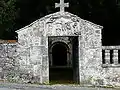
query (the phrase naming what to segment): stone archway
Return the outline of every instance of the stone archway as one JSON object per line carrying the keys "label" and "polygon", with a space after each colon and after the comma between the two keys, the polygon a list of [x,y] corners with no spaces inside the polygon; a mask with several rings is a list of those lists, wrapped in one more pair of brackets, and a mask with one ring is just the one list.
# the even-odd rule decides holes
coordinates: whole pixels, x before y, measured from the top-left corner
{"label": "stone archway", "polygon": [[66,67],[68,66],[69,68],[71,66],[70,61],[70,51],[69,47],[66,43],[62,42],[58,42],[60,41],[53,43],[50,48],[49,52],[50,52],[49,54],[50,58],[50,65],[54,67],[54,66],[59,67],[67,66]]}
{"label": "stone archway", "polygon": [[78,67],[78,44],[77,40],[78,42],[78,37],[76,37],[72,36],[74,37],[67,36],[69,37],[65,36],[51,36],[51,38],[50,36],[48,40],[49,44],[48,42],[49,50],[49,78],[50,82],[55,81],[53,82],[60,83],[75,83],[79,80],[77,80],[78,76],[78,69],[77,71]]}
{"label": "stone archway", "polygon": [[72,66],[70,67],[69,63],[70,59],[69,61],[70,57],[70,50],[68,46],[68,45],[63,42],[56,42],[52,44],[50,48],[51,53],[50,54],[51,61],[52,61],[49,69],[50,73],[50,81],[54,81],[58,83],[65,83],[71,81],[73,81],[73,71]]}

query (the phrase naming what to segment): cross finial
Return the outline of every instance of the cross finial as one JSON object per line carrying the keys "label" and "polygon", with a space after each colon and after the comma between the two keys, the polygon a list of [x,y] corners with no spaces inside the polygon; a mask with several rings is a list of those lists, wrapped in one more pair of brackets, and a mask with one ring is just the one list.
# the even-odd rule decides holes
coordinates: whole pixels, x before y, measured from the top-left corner
{"label": "cross finial", "polygon": [[69,3],[64,3],[64,0],[60,0],[60,1],[59,5],[58,3],[55,3],[55,8],[60,7],[60,12],[64,12],[65,11],[65,7],[69,7]]}

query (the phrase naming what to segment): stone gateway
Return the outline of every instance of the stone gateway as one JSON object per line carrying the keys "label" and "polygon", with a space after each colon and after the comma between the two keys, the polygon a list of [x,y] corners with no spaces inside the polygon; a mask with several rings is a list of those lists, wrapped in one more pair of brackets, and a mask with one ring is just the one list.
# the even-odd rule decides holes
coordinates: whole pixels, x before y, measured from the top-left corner
{"label": "stone gateway", "polygon": [[[61,4],[56,4],[56,7],[60,7],[60,11],[46,16],[37,20],[29,25],[23,28],[16,31],[18,34],[18,41],[14,43],[8,43],[8,41],[1,44],[0,45],[0,58],[1,62],[0,67],[0,75],[1,80],[12,82],[23,83],[37,83],[46,84],[56,81],[54,82],[63,83],[77,83],[81,84],[104,85],[114,85],[114,82],[117,86],[120,80],[120,76],[119,71],[116,70],[120,68],[113,67],[115,68],[109,68],[109,67],[118,65],[117,60],[118,51],[113,50],[118,48],[119,50],[119,46],[115,47],[116,46],[103,47],[102,44],[102,35],[101,37],[102,29],[103,27],[95,24],[86,20],[84,20],[77,16],[68,12],[64,12],[64,7],[68,7],[70,5],[67,3],[65,3],[61,0]],[[110,63],[110,50],[112,50],[113,56],[116,61],[115,63]],[[113,71],[115,75],[111,76],[110,76]],[[101,54],[103,50],[104,54]],[[104,57],[105,59],[102,58]]]}
{"label": "stone gateway", "polygon": [[20,66],[21,71],[25,70],[25,73],[29,72],[33,74],[33,77],[36,77],[37,82],[44,83],[48,83],[53,80],[58,81],[62,80],[64,82],[65,79],[68,83],[68,81],[79,82],[77,83],[82,82],[90,78],[89,77],[89,76],[93,76],[93,77],[100,74],[99,67],[100,69],[100,60],[102,63],[101,42],[101,31],[102,27],[82,19],[78,17],[77,16],[67,12],[58,12],[44,17],[34,22],[28,26],[16,31],[18,34],[18,47],[17,51],[19,54],[19,59],[18,59]]}
{"label": "stone gateway", "polygon": [[26,82],[49,83],[54,81],[60,83],[72,83],[70,82],[77,83],[85,83],[89,82],[91,76],[92,77],[100,76],[100,70],[99,70],[101,67],[99,62],[102,62],[101,43],[101,32],[102,26],[97,25],[90,22],[82,19],[79,17],[68,12],[64,12],[64,7],[68,7],[70,5],[67,3],[64,4],[64,1],[60,0],[60,4],[56,4],[56,7],[60,7],[60,12],[54,13],[46,16],[40,19],[21,29],[16,31],[18,34],[18,41],[16,45],[16,54],[15,61],[18,62],[16,66],[14,68],[16,67],[16,71],[18,71],[12,76],[16,75],[16,78],[20,80],[17,81]]}

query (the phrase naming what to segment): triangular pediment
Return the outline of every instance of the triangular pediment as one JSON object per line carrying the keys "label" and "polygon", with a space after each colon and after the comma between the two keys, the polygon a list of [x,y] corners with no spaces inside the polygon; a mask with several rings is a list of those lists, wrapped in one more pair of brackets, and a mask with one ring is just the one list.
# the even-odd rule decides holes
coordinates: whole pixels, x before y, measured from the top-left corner
{"label": "triangular pediment", "polygon": [[24,30],[24,31],[28,28],[34,25],[34,24],[42,22],[42,21],[46,23],[46,24],[49,23],[53,23],[58,20],[60,21],[64,21],[62,22],[70,20],[74,22],[78,22],[81,21],[85,24],[88,24],[94,27],[95,28],[97,28],[102,29],[103,27],[99,25],[93,23],[89,21],[82,19],[76,15],[72,14],[68,12],[60,13],[62,12],[55,12],[57,13],[50,14],[45,16],[41,18],[26,26],[16,31],[18,34],[19,32]]}

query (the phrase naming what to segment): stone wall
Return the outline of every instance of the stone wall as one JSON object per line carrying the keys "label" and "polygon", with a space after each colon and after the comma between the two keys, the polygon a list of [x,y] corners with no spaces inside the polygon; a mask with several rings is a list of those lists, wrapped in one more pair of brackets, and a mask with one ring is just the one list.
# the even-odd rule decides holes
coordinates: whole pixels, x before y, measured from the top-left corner
{"label": "stone wall", "polygon": [[[6,43],[8,42],[4,43],[2,42],[0,45],[0,80],[5,81],[9,81],[7,82],[11,81],[9,82],[14,81],[15,81],[15,77],[16,79],[17,77],[18,76],[16,72],[18,72],[18,66],[19,68],[18,63],[16,60],[17,55],[16,50],[17,47],[15,46],[17,46],[16,43]],[[14,77],[14,80],[13,79]]]}
{"label": "stone wall", "polygon": [[100,84],[102,83],[98,81],[99,79],[100,78],[101,78],[100,72],[102,60],[102,51],[101,46],[102,48],[101,35],[101,29],[97,28],[93,27],[95,26],[90,26],[90,24],[88,23],[82,22],[82,26],[81,35],[79,38],[79,52],[80,50],[79,57],[79,62],[80,68],[79,66],[80,74],[80,80],[81,84]]}
{"label": "stone wall", "polygon": [[[77,36],[79,41],[79,62],[78,60],[79,66],[77,69],[79,69],[79,76],[77,76],[81,79],[79,80],[80,84],[86,84],[99,85],[97,86],[104,85],[111,85],[120,86],[120,72],[119,67],[102,67],[102,44],[101,39],[102,41],[101,31],[102,27],[82,19],[74,15],[67,12],[66,12],[62,14],[59,12],[52,14],[44,17],[21,29],[17,31],[18,35],[18,42],[14,44],[1,41],[4,44],[0,44],[0,80],[5,80],[14,82],[25,83],[49,83],[49,68],[48,47],[48,37],[54,36],[58,36],[60,37],[65,36],[69,37],[70,36]],[[65,41],[60,39],[57,41]],[[57,42],[55,41],[53,40],[53,42]],[[118,49],[118,47],[115,48]]]}
{"label": "stone wall", "polygon": [[102,66],[103,67],[102,70],[101,74],[102,72],[102,76],[104,79],[104,85],[115,86],[120,86],[120,58],[119,60],[120,56],[120,46],[102,46],[103,52],[103,61]]}
{"label": "stone wall", "polygon": [[39,20],[33,24],[25,30],[19,32],[18,37],[18,47],[17,52],[19,53],[19,57],[18,60],[20,64],[20,68],[23,73],[21,74],[31,74],[32,76],[32,78],[28,80],[28,82],[31,81],[29,82],[44,83],[48,83],[49,81],[49,71],[48,54],[47,47],[48,45],[47,39],[44,35],[45,31],[44,26],[45,28],[45,22],[44,20],[40,20],[39,22]]}
{"label": "stone wall", "polygon": [[37,82],[44,83],[49,82],[49,71],[48,45],[48,37],[51,36],[78,36],[79,38],[79,72],[80,82],[90,81],[89,80],[90,77],[95,77],[97,74],[99,77],[99,66],[101,63],[101,29],[102,27],[96,25],[90,22],[84,20],[74,15],[67,12],[66,12],[62,14],[59,12],[58,12],[50,15],[48,15],[46,16],[38,20],[37,20],[28,26],[25,27],[17,31],[18,35],[18,47],[19,47],[17,51],[19,52],[19,61],[21,66],[20,67],[22,71],[25,71],[25,73],[30,73],[35,77],[37,78]]}
{"label": "stone wall", "polygon": [[[0,54],[0,59],[3,64],[1,62],[1,69],[0,67],[1,73],[1,78],[5,78],[7,74],[11,79],[9,80],[13,80],[20,83],[49,83],[49,68],[48,47],[48,37],[53,36],[58,36],[60,37],[65,36],[69,37],[70,36],[76,36],[78,37],[79,45],[79,60],[76,62],[79,63],[78,67],[75,69],[79,70],[79,74],[77,74],[80,79],[79,82],[85,84],[101,84],[101,82],[99,82],[99,77],[101,81],[101,75],[102,66],[101,68],[102,58],[102,54],[101,49],[102,51],[101,38],[101,31],[102,27],[82,19],[70,13],[66,12],[62,14],[59,12],[52,14],[44,17],[17,31],[18,35],[18,41],[15,45],[9,44],[1,44],[1,48],[0,52],[2,52],[1,56]],[[14,71],[14,73],[10,74],[11,72],[10,70]],[[5,68],[6,69],[8,70],[6,72]],[[65,40],[60,40],[63,41]]]}

